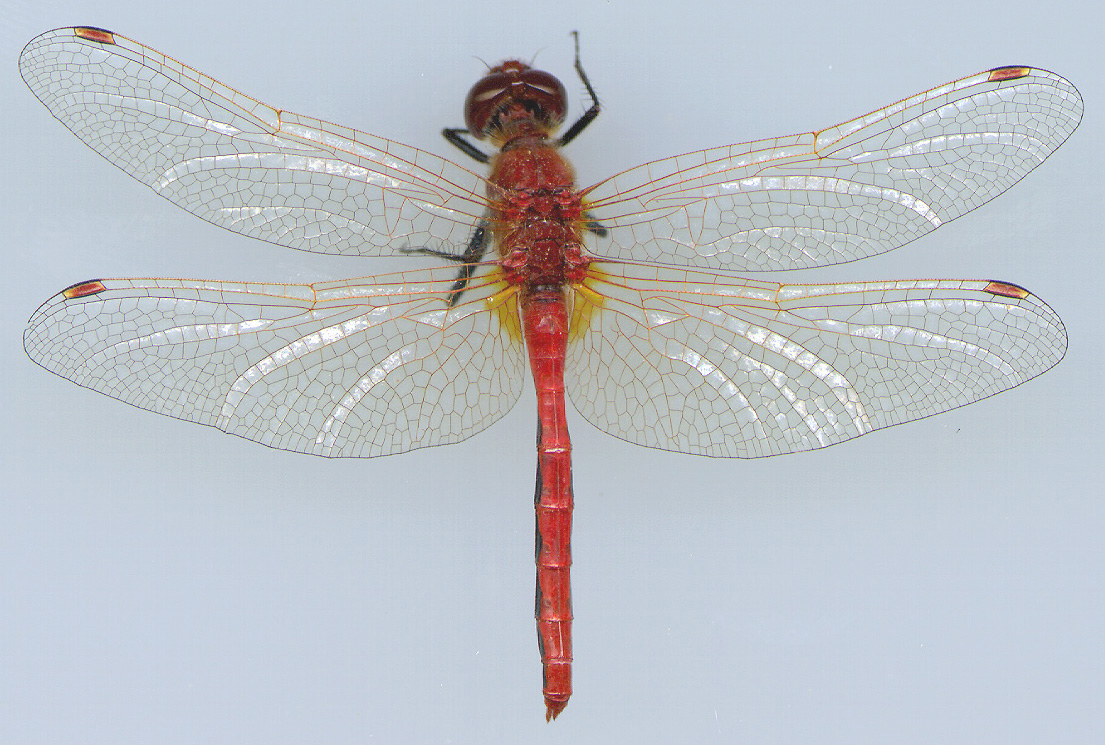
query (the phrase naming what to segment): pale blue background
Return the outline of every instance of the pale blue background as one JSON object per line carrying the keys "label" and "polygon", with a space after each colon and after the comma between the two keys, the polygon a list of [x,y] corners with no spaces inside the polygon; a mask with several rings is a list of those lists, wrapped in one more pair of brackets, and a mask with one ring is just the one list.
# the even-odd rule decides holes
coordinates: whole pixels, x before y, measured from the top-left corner
{"label": "pale blue background", "polygon": [[[1105,239],[1102,13],[1087,2],[896,3],[552,2],[127,2],[8,2],[0,6],[2,312],[0,316],[0,491],[0,742],[6,743],[706,743],[1084,743],[1105,741],[1102,460]],[[576,105],[584,93],[572,74],[570,29],[581,29],[586,66],[607,109],[569,151],[584,183],[675,152],[828,126],[956,77],[1006,63],[1045,66],[1073,80],[1087,101],[1084,124],[1049,162],[996,202],[895,253],[812,275],[825,280],[982,276],[1021,283],[1054,305],[1071,334],[1067,359],[1043,378],[980,404],[811,454],[740,463],[643,450],[603,435],[571,415],[576,452],[576,696],[556,725],[544,724],[532,607],[533,393],[503,421],[465,444],[372,461],[330,461],[275,451],[211,430],[142,412],[49,375],[28,361],[21,350],[22,325],[38,304],[71,282],[98,276],[172,276],[303,281],[381,272],[382,260],[335,260],[280,248],[215,229],[153,195],[80,144],[25,89],[15,67],[21,45],[44,30],[73,23],[103,26],[147,43],[260,99],[457,158],[437,131],[460,123],[463,95],[489,62],[520,55],[562,77]]]}

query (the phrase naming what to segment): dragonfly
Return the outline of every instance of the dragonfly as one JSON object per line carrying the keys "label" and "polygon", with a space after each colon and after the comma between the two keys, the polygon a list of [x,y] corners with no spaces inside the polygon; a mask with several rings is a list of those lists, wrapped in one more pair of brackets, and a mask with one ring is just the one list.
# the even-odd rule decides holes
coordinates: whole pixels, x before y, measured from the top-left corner
{"label": "dragonfly", "polygon": [[562,712],[572,692],[571,524],[574,499],[565,400],[601,431],[642,446],[707,456],[753,458],[823,448],[887,427],[957,408],[1019,385],[1056,365],[1066,353],[1066,332],[1056,312],[1025,288],[1003,280],[897,280],[826,284],[779,283],[737,275],[846,263],[900,247],[989,202],[1043,162],[1078,126],[1084,106],[1076,89],[1059,75],[1027,66],[995,68],[936,87],[839,125],[806,133],[700,150],[643,164],[581,189],[561,150],[599,117],[600,102],[575,49],[575,68],[591,106],[558,137],[568,109],[564,85],[554,76],[515,59],[490,68],[467,95],[464,126],[442,132],[474,168],[381,137],[269,106],[148,47],[102,28],[76,27],[49,31],[28,43],[19,60],[22,78],[55,118],[108,161],[191,213],[226,229],[293,249],[340,255],[438,258],[440,266],[309,285],[156,278],[85,280],[46,300],[29,320],[23,341],[29,358],[52,373],[135,406],[213,427],[275,448],[327,457],[375,457],[465,440],[504,416],[519,398],[529,366],[537,393],[536,613],[547,721]]}

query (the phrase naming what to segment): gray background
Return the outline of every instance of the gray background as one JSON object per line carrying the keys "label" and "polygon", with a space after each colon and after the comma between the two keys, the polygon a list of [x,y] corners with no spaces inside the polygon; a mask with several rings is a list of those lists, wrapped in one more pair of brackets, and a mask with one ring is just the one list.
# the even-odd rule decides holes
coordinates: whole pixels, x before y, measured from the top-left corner
{"label": "gray background", "polygon": [[[1103,212],[1102,13],[1085,2],[768,3],[676,2],[266,2],[191,1],[167,6],[146,2],[9,2],[0,6],[2,312],[0,318],[3,498],[0,502],[0,743],[468,743],[591,742],[919,743],[1102,742],[1103,657],[1102,340]],[[566,82],[574,105],[584,98],[571,70],[571,28],[581,29],[585,63],[607,110],[569,152],[584,182],[675,152],[828,126],[957,77],[1002,64],[1040,65],[1072,79],[1087,101],[1084,124],[1049,162],[992,204],[893,254],[810,275],[820,280],[931,277],[992,277],[1023,284],[1048,301],[1067,323],[1071,348],[1061,366],[1036,381],[985,402],[815,453],[753,461],[714,460],[641,449],[603,435],[575,417],[576,696],[558,723],[544,723],[532,606],[533,395],[529,392],[506,419],[467,443],[371,461],[330,461],[276,451],[208,429],[139,411],[49,375],[24,358],[22,325],[38,304],[69,283],[95,276],[171,276],[303,281],[377,273],[386,261],[326,259],[216,230],[157,197],[78,143],[24,88],[15,65],[21,45],[44,30],[73,23],[103,26],[142,41],[271,104],[339,122],[456,158],[437,130],[461,123],[461,101],[488,61],[530,56]]]}

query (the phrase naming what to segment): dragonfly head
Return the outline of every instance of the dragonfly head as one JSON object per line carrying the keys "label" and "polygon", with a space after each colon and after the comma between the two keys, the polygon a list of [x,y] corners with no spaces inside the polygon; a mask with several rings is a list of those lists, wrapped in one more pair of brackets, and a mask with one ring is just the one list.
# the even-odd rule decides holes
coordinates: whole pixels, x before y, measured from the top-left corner
{"label": "dragonfly head", "polygon": [[549,134],[563,123],[567,108],[565,88],[557,78],[546,72],[532,68],[524,62],[511,60],[494,67],[470,89],[465,104],[465,122],[469,133],[476,138],[509,139],[519,134]]}

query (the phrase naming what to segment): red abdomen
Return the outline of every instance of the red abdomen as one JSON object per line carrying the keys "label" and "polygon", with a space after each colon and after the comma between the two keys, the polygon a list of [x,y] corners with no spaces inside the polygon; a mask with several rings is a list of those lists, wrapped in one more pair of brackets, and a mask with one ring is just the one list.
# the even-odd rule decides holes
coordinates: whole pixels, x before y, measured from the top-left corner
{"label": "red abdomen", "polygon": [[570,579],[571,553],[570,541],[573,503],[571,467],[571,446],[566,423],[564,388],[564,367],[569,324],[564,292],[559,286],[523,292],[521,303],[523,326],[538,400],[538,467],[535,497],[537,586],[536,591],[536,614],[543,669],[543,692],[547,708],[547,718],[555,718],[566,705],[571,694],[572,622]]}

